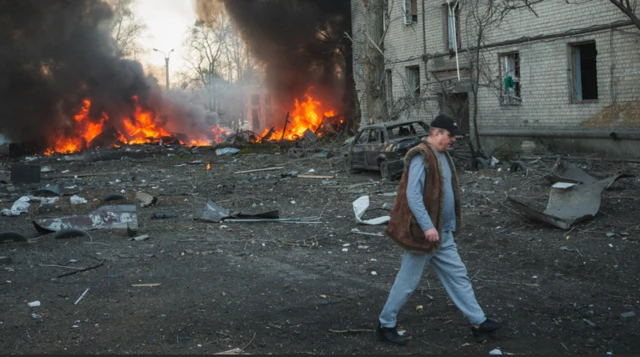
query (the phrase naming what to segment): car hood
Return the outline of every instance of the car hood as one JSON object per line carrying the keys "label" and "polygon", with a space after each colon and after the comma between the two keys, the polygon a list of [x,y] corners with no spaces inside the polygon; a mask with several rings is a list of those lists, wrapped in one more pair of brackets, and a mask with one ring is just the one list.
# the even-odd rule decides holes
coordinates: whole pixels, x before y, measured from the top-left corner
{"label": "car hood", "polygon": [[401,138],[390,140],[389,141],[389,142],[395,144],[397,147],[397,149],[405,149],[410,148],[417,145],[421,142],[422,138],[418,136],[416,137]]}

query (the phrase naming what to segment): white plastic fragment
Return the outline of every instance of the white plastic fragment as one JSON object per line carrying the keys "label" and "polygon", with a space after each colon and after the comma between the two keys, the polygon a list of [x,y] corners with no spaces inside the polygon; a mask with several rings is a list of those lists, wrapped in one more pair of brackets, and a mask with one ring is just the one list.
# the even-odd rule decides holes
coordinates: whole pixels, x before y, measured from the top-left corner
{"label": "white plastic fragment", "polygon": [[40,301],[32,301],[34,302],[30,302],[26,305],[28,305],[28,307],[37,307],[41,306],[41,305]]}
{"label": "white plastic fragment", "polygon": [[74,195],[70,197],[70,200],[71,204],[75,205],[79,204],[83,204],[87,203],[87,200],[77,195]]}
{"label": "white plastic fragment", "polygon": [[499,347],[498,347],[494,349],[489,352],[490,355],[503,355],[503,354]]}

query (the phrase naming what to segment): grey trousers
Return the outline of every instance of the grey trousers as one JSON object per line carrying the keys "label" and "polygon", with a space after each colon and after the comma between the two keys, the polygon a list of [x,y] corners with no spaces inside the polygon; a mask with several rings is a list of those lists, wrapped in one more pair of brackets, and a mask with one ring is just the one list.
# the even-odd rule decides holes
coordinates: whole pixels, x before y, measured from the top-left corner
{"label": "grey trousers", "polygon": [[396,326],[398,312],[408,300],[417,287],[422,275],[425,264],[430,263],[448,294],[454,303],[461,311],[472,325],[478,325],[486,320],[485,314],[477,302],[471,283],[468,277],[466,268],[459,255],[452,232],[445,232],[440,235],[442,245],[435,253],[428,255],[415,253],[407,251],[403,254],[401,266],[386,303],[379,317],[380,322],[382,327],[392,328]]}

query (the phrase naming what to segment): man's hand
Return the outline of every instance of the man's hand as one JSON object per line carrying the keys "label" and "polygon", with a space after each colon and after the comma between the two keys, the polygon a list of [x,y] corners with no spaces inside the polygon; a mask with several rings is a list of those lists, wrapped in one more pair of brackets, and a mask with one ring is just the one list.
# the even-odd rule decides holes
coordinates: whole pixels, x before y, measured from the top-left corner
{"label": "man's hand", "polygon": [[424,231],[424,233],[426,240],[432,242],[436,242],[440,240],[438,231],[434,228],[430,228],[430,229]]}

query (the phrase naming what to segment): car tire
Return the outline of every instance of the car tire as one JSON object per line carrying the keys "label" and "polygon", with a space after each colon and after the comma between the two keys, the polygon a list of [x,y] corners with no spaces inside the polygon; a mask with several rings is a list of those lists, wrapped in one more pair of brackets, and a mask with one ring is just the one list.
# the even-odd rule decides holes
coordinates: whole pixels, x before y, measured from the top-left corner
{"label": "car tire", "polygon": [[349,155],[345,155],[344,158],[344,164],[346,172],[350,174],[353,174],[358,172],[358,170],[357,170],[352,167],[351,156]]}
{"label": "car tire", "polygon": [[386,160],[382,160],[379,164],[379,168],[381,176],[382,179],[390,181],[392,177],[391,178],[391,174],[389,170],[388,164]]}

